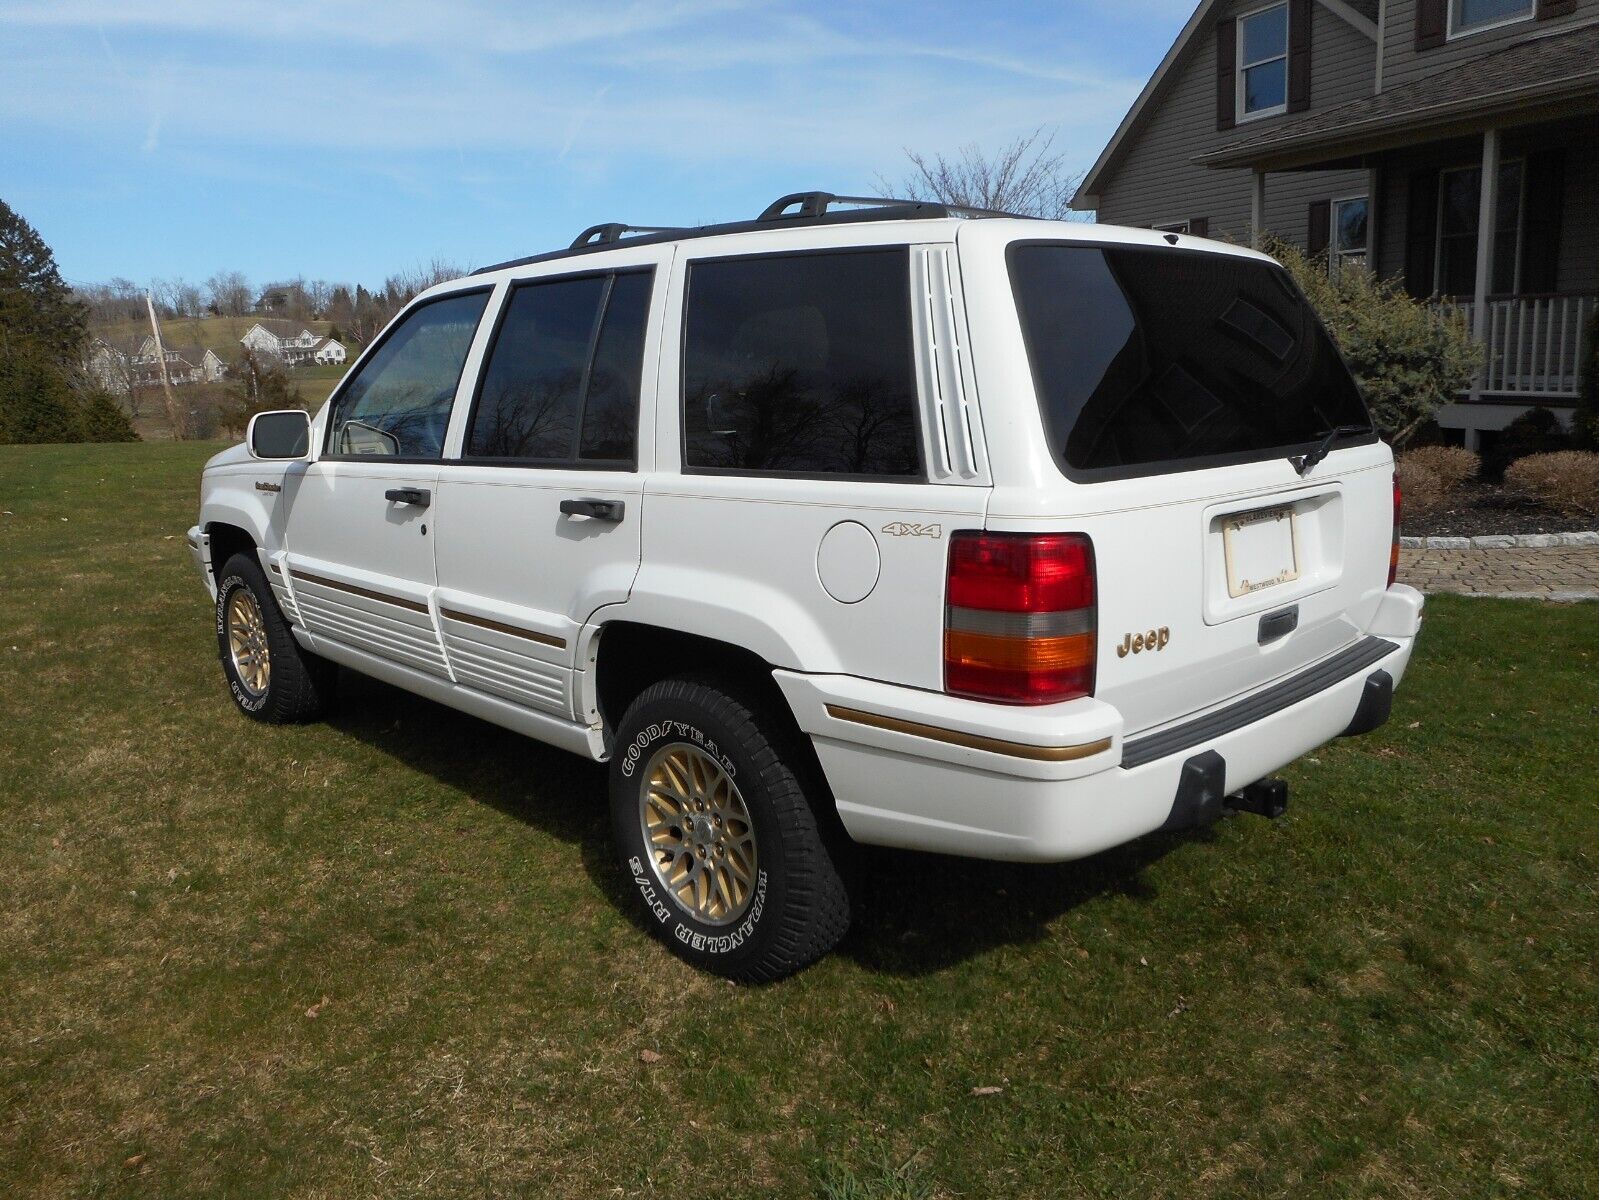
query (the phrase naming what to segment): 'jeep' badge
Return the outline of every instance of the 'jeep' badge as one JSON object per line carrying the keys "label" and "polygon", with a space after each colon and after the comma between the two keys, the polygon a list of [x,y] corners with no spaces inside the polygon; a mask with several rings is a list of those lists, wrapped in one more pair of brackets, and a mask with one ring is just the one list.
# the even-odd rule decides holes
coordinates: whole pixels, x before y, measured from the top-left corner
{"label": "'jeep' badge", "polygon": [[1126,657],[1129,653],[1137,654],[1146,650],[1153,651],[1164,650],[1170,639],[1169,627],[1163,626],[1158,629],[1152,629],[1145,632],[1124,634],[1124,639],[1116,649],[1117,657]]}

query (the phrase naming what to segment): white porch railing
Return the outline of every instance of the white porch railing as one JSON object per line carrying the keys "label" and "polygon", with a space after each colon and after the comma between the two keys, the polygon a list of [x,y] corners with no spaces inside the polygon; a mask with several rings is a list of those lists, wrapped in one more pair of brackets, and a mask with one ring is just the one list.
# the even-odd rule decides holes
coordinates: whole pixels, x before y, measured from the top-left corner
{"label": "white porch railing", "polygon": [[[1574,397],[1579,393],[1587,323],[1597,298],[1584,296],[1504,297],[1487,301],[1486,356],[1479,385],[1480,393],[1553,397]],[[1455,302],[1452,307],[1464,316],[1468,329],[1474,326],[1474,301]]]}

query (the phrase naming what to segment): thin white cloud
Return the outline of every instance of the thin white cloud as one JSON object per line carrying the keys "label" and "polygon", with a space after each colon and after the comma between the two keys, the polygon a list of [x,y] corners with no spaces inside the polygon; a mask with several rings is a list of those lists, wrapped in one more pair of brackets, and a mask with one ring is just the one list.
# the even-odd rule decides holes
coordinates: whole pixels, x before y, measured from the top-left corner
{"label": "thin white cloud", "polygon": [[207,34],[303,43],[309,35],[323,41],[434,50],[457,46],[487,55],[528,53],[634,36],[678,27],[750,8],[755,0],[680,0],[657,3],[599,0],[583,3],[508,4],[482,0],[349,0],[333,9],[319,0],[112,0],[25,0],[0,11],[0,24],[56,29],[127,29],[174,34]]}

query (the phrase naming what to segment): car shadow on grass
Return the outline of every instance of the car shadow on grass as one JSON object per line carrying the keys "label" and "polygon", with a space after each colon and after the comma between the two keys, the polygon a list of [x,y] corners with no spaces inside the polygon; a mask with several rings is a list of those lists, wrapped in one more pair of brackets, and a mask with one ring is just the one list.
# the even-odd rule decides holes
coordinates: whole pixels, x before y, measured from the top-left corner
{"label": "car shadow on grass", "polygon": [[[1213,834],[1201,830],[1154,835],[1078,862],[1042,865],[995,862],[852,845],[845,852],[853,916],[851,931],[836,952],[871,970],[901,976],[926,975],[1004,945],[1027,944],[1045,937],[1050,923],[1080,905],[1111,897],[1145,900],[1155,895],[1145,869],[1178,847]],[[329,719],[330,726],[373,746],[449,788],[577,847],[590,882],[642,932],[650,931],[612,849],[605,767],[368,677],[345,671],[340,680],[341,702]]]}
{"label": "car shadow on grass", "polygon": [[870,970],[901,976],[923,976],[1005,945],[1025,945],[1047,937],[1050,923],[1082,905],[1109,898],[1150,901],[1157,893],[1145,870],[1177,848],[1214,835],[1208,830],[1156,834],[1079,861],[1048,864],[997,862],[870,847],[857,847],[851,867],[852,929],[838,951]]}

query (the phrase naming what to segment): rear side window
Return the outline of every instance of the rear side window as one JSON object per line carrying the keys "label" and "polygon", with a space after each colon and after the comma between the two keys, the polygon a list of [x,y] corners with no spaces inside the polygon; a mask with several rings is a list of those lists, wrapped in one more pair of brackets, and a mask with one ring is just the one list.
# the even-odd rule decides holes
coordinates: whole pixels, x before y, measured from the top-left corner
{"label": "rear side window", "polygon": [[412,310],[386,335],[381,345],[343,386],[333,409],[328,442],[329,453],[336,456],[371,456],[431,459],[440,457],[454,399],[468,351],[490,293],[483,291],[435,300]]}
{"label": "rear side window", "polygon": [[910,317],[908,251],[898,248],[701,261],[691,265],[685,317],[683,417],[685,467],[691,470],[738,470],[769,474],[916,477],[921,474]]}
{"label": "rear side window", "polygon": [[590,462],[600,465],[630,465],[634,461],[645,328],[653,275],[647,271],[528,283],[513,289],[488,357],[467,438],[466,457],[556,464]]}
{"label": "rear side window", "polygon": [[1280,268],[1258,261],[1222,255],[1151,248],[1022,243],[1009,251],[1012,283],[1050,447],[1069,474],[1108,478],[1266,458],[1318,441],[1336,425],[1371,426],[1355,383],[1312,309]]}

